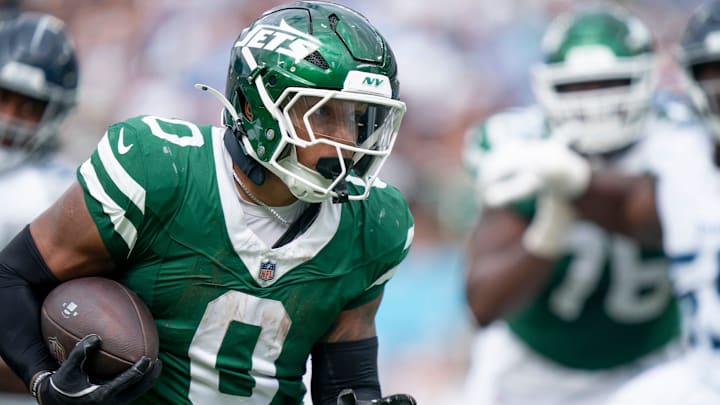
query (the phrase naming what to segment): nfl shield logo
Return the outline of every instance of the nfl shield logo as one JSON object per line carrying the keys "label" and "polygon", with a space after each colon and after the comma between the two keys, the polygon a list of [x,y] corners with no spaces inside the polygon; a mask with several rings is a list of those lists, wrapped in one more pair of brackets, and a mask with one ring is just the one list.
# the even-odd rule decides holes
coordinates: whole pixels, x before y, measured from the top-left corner
{"label": "nfl shield logo", "polygon": [[269,260],[261,262],[259,275],[259,279],[263,281],[269,281],[273,279],[275,275],[276,267],[276,263],[272,261]]}

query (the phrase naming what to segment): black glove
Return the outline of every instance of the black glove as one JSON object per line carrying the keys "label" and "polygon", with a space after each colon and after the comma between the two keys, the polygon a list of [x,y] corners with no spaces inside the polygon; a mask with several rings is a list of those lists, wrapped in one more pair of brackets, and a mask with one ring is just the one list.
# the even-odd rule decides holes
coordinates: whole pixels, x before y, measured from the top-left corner
{"label": "black glove", "polygon": [[342,390],[338,396],[337,405],[416,405],[416,401],[412,396],[405,394],[395,394],[378,399],[368,400],[357,400],[356,396],[353,390],[349,389]]}
{"label": "black glove", "polygon": [[94,404],[113,405],[126,404],[139,397],[150,389],[160,374],[163,365],[159,359],[152,363],[149,358],[144,357],[114,379],[99,385],[91,383],[89,377],[82,369],[84,363],[89,353],[94,350],[98,350],[101,344],[101,339],[96,335],[87,335],[73,349],[68,357],[51,377],[45,379],[38,388],[39,400],[42,405],[61,405]]}

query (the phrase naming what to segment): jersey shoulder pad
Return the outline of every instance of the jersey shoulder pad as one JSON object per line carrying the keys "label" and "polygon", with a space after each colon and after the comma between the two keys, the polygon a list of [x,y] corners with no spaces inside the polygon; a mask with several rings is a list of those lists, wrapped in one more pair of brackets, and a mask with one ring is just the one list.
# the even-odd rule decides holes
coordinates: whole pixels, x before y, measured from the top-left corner
{"label": "jersey shoulder pad", "polygon": [[[119,137],[121,130],[128,133],[123,136],[135,136],[134,140],[129,138],[127,144],[137,142],[145,154],[164,154],[171,158],[176,154],[186,150],[190,151],[196,148],[211,147],[210,143],[211,126],[205,125],[199,125],[185,120],[147,115],[141,115],[114,124],[109,127],[108,136],[114,136]],[[118,153],[127,154],[130,150],[118,144]]]}
{"label": "jersey shoulder pad", "polygon": [[550,135],[545,116],[538,106],[528,106],[511,108],[497,113],[470,127],[466,134],[463,155],[463,162],[467,172],[474,176],[478,166],[484,155],[500,145],[509,142],[526,140],[541,139]]}
{"label": "jersey shoulder pad", "polygon": [[675,126],[698,125],[702,125],[702,120],[701,116],[688,96],[684,94],[667,90],[662,90],[655,93],[651,99],[650,110],[653,121],[665,122]]}
{"label": "jersey shoulder pad", "polygon": [[[657,177],[663,179],[674,178],[680,184],[686,186],[697,179],[707,179],[716,170],[713,156],[714,146],[713,136],[707,132],[707,128],[703,125],[688,123],[681,124],[664,120],[658,120],[647,126],[647,135],[637,147],[646,161],[647,170]],[[683,191],[689,194],[694,194],[687,191]]]}
{"label": "jersey shoulder pad", "polygon": [[170,119],[147,115],[132,118],[110,125],[91,160],[95,166],[104,169],[113,179],[118,180],[113,174],[119,175],[125,173],[141,186],[147,188],[176,188],[185,176],[189,166],[200,161],[207,161],[211,155],[212,143],[210,138],[211,130],[209,126],[199,126],[190,122],[177,119]]}
{"label": "jersey shoulder pad", "polygon": [[[650,118],[645,125],[643,141],[639,146],[651,162],[671,166],[684,165],[689,160],[696,160],[700,157],[699,153],[703,154],[712,150],[712,138],[698,113],[687,96],[669,91],[660,91],[652,97]],[[667,159],[670,155],[673,159]]]}
{"label": "jersey shoulder pad", "polygon": [[368,252],[377,252],[376,255],[389,261],[398,263],[404,258],[412,243],[414,232],[414,221],[406,199],[397,188],[377,179],[368,198],[360,201],[362,208],[358,210],[353,208],[356,222],[361,224],[365,244],[368,248]]}
{"label": "jersey shoulder pad", "polygon": [[486,120],[484,127],[485,136],[490,147],[509,141],[516,141],[542,139],[549,135],[545,117],[541,110],[536,106],[512,108],[493,115]]}
{"label": "jersey shoulder pad", "polygon": [[373,275],[373,281],[369,289],[379,289],[394,276],[401,262],[407,257],[414,238],[414,221],[410,210],[407,201],[397,188],[381,182],[376,182],[375,188],[366,201],[363,222],[365,228],[362,241],[368,252],[373,252],[373,263],[371,267]]}
{"label": "jersey shoulder pad", "polygon": [[[123,244],[106,243],[120,248],[108,246],[114,254],[123,254],[133,246],[138,231],[146,221],[146,216],[150,211],[156,215],[171,215],[183,200],[189,187],[202,183],[204,192],[210,189],[214,171],[211,134],[213,127],[196,125],[186,121],[150,116],[139,116],[110,125],[89,160],[82,164],[78,170],[78,180],[85,191],[87,205],[105,241],[117,239],[117,234],[123,237]],[[157,220],[167,220],[158,216]]]}

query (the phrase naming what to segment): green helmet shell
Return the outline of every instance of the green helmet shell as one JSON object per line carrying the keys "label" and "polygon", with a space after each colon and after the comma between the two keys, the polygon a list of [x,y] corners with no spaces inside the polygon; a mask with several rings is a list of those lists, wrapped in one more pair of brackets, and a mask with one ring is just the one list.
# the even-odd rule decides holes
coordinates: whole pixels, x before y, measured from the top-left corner
{"label": "green helmet shell", "polygon": [[[239,136],[247,136],[258,160],[267,161],[280,143],[280,125],[264,105],[268,102],[274,103],[288,87],[297,87],[342,90],[348,73],[354,71],[383,75],[389,78],[392,98],[398,100],[399,88],[395,58],[386,41],[364,16],[341,5],[320,1],[304,1],[287,4],[267,11],[240,34],[232,48],[225,95],[238,113],[238,122],[234,122],[230,114],[225,110],[225,122],[234,129]],[[271,100],[263,100],[257,86],[258,77]]]}
{"label": "green helmet shell", "polygon": [[615,57],[623,58],[639,56],[653,52],[653,41],[649,31],[640,20],[630,15],[623,10],[615,7],[599,6],[571,13],[553,23],[548,29],[543,41],[544,62],[548,64],[565,63],[572,51],[580,47],[593,46],[603,46],[612,52]]}
{"label": "green helmet shell", "polygon": [[556,18],[549,26],[543,39],[543,61],[532,69],[533,92],[548,117],[553,136],[563,139],[574,148],[586,154],[604,154],[619,150],[633,143],[643,134],[642,129],[647,117],[654,84],[654,45],[650,32],[640,20],[618,6],[596,6],[572,10]]}

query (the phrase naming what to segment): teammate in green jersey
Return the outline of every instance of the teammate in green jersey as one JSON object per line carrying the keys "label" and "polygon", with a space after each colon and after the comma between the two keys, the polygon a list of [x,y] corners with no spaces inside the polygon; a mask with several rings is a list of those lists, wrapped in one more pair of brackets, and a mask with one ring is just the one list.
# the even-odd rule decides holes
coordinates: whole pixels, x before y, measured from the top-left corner
{"label": "teammate in green jersey", "polygon": [[678,318],[668,279],[667,262],[661,251],[661,233],[654,207],[654,176],[661,176],[669,155],[657,151],[685,135],[683,127],[651,110],[653,49],[651,36],[643,24],[623,10],[604,6],[572,11],[555,19],[547,29],[543,44],[546,60],[533,71],[534,91],[540,105],[496,114],[468,133],[467,160],[477,175],[480,197],[484,204],[482,216],[467,246],[467,299],[473,315],[481,326],[467,383],[470,404],[601,404],[617,386],[648,366],[664,359],[678,330]]}
{"label": "teammate in green jersey", "polygon": [[[44,404],[170,403],[175,404],[300,404],[306,391],[302,380],[309,355],[312,360],[311,396],[315,404],[413,404],[409,395],[382,397],[377,372],[377,342],[374,320],[386,284],[409,251],[414,227],[406,201],[396,189],[378,180],[378,173],[393,147],[406,106],[398,98],[397,66],[389,45],[365,18],[353,10],[327,2],[309,1],[289,4],[268,11],[242,32],[232,47],[225,94],[203,85],[196,86],[220,99],[224,107],[222,128],[153,116],[139,116],[110,126],[92,156],[78,168],[77,181],[65,195],[21,232],[0,255],[0,309],[0,324],[17,331],[0,337],[1,353]],[[152,311],[160,336],[160,363],[142,359],[124,374],[109,382],[90,382],[80,368],[86,355],[103,344],[94,336],[85,337],[60,367],[52,360],[38,331],[38,296],[65,279],[101,274],[116,278],[139,294]]]}

